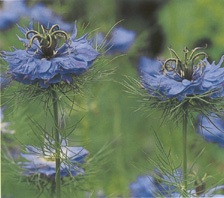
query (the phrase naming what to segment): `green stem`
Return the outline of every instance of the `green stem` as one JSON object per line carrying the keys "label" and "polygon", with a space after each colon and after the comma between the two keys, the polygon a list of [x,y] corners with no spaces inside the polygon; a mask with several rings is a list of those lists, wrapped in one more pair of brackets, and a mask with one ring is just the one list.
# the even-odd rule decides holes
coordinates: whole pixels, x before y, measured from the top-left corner
{"label": "green stem", "polygon": [[56,164],[56,174],[55,178],[56,186],[56,198],[60,198],[61,196],[61,191],[60,187],[61,183],[60,166],[60,152],[61,148],[60,143],[60,136],[58,120],[58,106],[57,101],[58,99],[57,94],[53,89],[52,93],[53,109],[54,113],[55,129],[55,144],[56,156],[55,160]]}
{"label": "green stem", "polygon": [[187,124],[188,120],[187,119],[188,115],[187,111],[186,111],[183,116],[183,181],[184,189],[187,190]]}

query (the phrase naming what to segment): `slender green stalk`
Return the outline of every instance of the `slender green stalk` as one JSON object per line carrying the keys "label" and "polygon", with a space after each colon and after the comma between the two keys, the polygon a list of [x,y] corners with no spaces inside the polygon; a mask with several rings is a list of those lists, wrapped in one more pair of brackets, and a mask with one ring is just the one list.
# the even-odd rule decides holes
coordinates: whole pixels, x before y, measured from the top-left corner
{"label": "slender green stalk", "polygon": [[56,174],[55,178],[56,186],[56,198],[60,198],[61,196],[61,188],[60,190],[61,183],[60,166],[60,152],[61,148],[60,143],[60,136],[58,120],[58,106],[57,102],[58,98],[57,94],[53,89],[52,93],[53,109],[54,113],[55,129],[55,144],[56,156],[55,160],[56,164]]}
{"label": "slender green stalk", "polygon": [[187,125],[188,119],[187,121],[188,114],[186,110],[183,116],[183,181],[184,189],[187,190]]}

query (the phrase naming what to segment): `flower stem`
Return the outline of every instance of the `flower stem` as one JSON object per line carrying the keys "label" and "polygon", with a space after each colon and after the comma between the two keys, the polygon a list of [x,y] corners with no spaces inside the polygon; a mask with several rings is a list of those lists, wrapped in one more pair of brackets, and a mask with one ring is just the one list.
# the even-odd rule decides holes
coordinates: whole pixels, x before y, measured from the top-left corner
{"label": "flower stem", "polygon": [[183,185],[185,190],[187,190],[187,125],[188,119],[187,121],[188,115],[187,111],[186,110],[183,116]]}
{"label": "flower stem", "polygon": [[58,98],[57,94],[53,89],[52,93],[53,109],[54,113],[55,129],[55,144],[56,156],[55,160],[56,164],[56,174],[55,178],[56,186],[56,198],[60,198],[61,196],[61,191],[60,187],[61,183],[60,166],[60,152],[61,148],[60,143],[60,136],[58,120],[58,106],[57,102]]}

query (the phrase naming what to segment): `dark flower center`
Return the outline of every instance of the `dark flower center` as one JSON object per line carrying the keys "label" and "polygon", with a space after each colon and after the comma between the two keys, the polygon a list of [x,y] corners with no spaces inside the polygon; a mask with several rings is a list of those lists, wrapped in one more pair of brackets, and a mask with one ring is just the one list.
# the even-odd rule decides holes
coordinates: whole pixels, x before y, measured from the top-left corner
{"label": "dark flower center", "polygon": [[[206,48],[207,46],[203,47],[198,47],[192,50],[192,51],[189,57],[188,56],[189,51],[187,47],[186,46],[183,50],[184,54],[184,61],[182,61],[174,50],[170,48],[169,49],[175,56],[177,58],[168,58],[164,63],[162,67],[162,71],[164,71],[164,75],[166,75],[167,71],[170,72],[174,72],[173,75],[177,75],[181,78],[183,79],[192,80],[194,75],[198,70],[199,69],[205,67],[206,65],[201,62],[200,56],[203,56],[207,58],[209,56],[204,52],[200,52],[195,55],[194,54],[197,50],[201,50]],[[199,60],[196,65],[195,62],[198,58]]]}
{"label": "dark flower center", "polygon": [[[67,33],[61,30],[60,31],[59,25],[54,25],[49,29],[44,28],[41,24],[42,33],[38,32],[39,31],[32,30],[28,31],[25,36],[28,40],[29,38],[29,47],[32,47],[32,45],[35,39],[37,39],[38,40],[40,49],[43,53],[45,57],[49,58],[54,55],[56,54],[55,49],[57,46],[59,42],[59,38],[63,38],[67,41],[68,37]],[[30,36],[31,34],[31,38]]]}

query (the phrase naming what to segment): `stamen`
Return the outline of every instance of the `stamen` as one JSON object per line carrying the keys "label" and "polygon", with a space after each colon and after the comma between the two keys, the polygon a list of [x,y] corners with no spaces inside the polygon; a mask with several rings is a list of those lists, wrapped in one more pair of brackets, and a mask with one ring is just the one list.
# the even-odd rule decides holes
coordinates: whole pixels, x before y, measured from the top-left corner
{"label": "stamen", "polygon": [[[194,61],[201,56],[203,56],[207,58],[209,56],[204,52],[200,52],[195,55],[193,54],[198,50],[204,49],[208,46],[207,45],[204,47],[198,47],[192,50],[190,57],[187,56],[189,52],[188,48],[186,46],[183,50],[184,56],[184,62],[182,61],[181,60],[178,55],[173,49],[169,48],[170,51],[174,54],[176,58],[168,58],[164,63],[162,67],[162,70],[165,76],[167,73],[168,72],[175,72],[171,75],[176,75],[180,77],[185,79],[192,80],[194,75],[195,75],[197,69],[195,68],[198,67],[202,68],[206,66],[207,65],[203,63],[196,65],[194,65]],[[175,62],[175,66],[173,66],[173,62]],[[170,62],[171,62],[171,64],[167,64]],[[202,72],[201,70],[200,72]]]}
{"label": "stamen", "polygon": [[204,55],[207,59],[208,57],[208,56],[205,52],[201,52],[199,53],[194,56],[193,55],[192,61],[193,61],[198,57],[202,55]]}
{"label": "stamen", "polygon": [[38,34],[37,34],[35,35],[30,39],[29,43],[29,47],[32,47],[32,44],[34,40],[34,39],[38,38],[37,39],[42,37]]}
{"label": "stamen", "polygon": [[202,50],[207,48],[207,44],[206,43],[205,47],[197,47],[194,49],[193,49],[191,54],[189,58],[190,59],[192,59],[194,52],[198,50]]}
{"label": "stamen", "polygon": [[[173,68],[168,65],[166,64],[169,62],[173,63],[171,62],[175,61],[176,63],[175,68],[173,69],[177,69],[178,61],[179,60],[174,58],[170,58],[166,60],[163,65],[162,70],[168,69],[166,70],[170,71],[169,70],[171,71],[173,70],[170,68]],[[170,70],[170,69],[171,69],[172,70]]]}
{"label": "stamen", "polygon": [[180,62],[181,60],[175,51],[171,48],[168,49],[172,52],[173,52],[173,53]]}
{"label": "stamen", "polygon": [[44,25],[41,25],[42,33],[45,34],[46,34],[45,30],[43,26]]}
{"label": "stamen", "polygon": [[48,37],[49,39],[48,43],[48,47],[47,45],[48,48],[52,46],[52,38],[49,34]]}
{"label": "stamen", "polygon": [[[55,24],[57,25],[53,25],[50,29],[45,29],[43,25],[40,25],[42,33],[39,32],[34,30],[27,31],[26,36],[25,34],[26,39],[29,39],[29,47],[32,47],[32,45],[35,39],[38,39],[39,43],[38,47],[43,53],[45,57],[50,58],[50,57],[55,55],[56,54],[55,50],[57,47],[59,43],[59,38],[63,38],[67,41],[68,40],[68,36],[67,33],[61,30],[60,29],[59,25]],[[35,34],[33,35],[30,39],[30,34]],[[66,43],[67,45],[67,42]]]}
{"label": "stamen", "polygon": [[63,31],[59,30],[56,31],[51,34],[51,36],[56,35],[57,37],[57,34],[62,34],[65,38],[66,41],[67,39],[67,33]]}
{"label": "stamen", "polygon": [[38,32],[34,30],[31,30],[27,32],[25,36],[26,39],[31,39],[27,36],[30,34],[31,34],[31,33],[40,35],[39,32]]}
{"label": "stamen", "polygon": [[53,32],[56,27],[58,31],[60,28],[59,29],[59,25],[55,24],[57,25],[53,25],[49,31],[49,35],[50,34]]}

